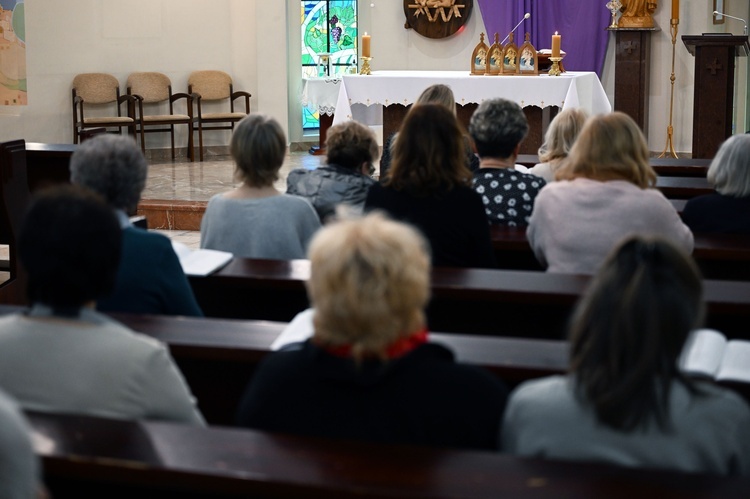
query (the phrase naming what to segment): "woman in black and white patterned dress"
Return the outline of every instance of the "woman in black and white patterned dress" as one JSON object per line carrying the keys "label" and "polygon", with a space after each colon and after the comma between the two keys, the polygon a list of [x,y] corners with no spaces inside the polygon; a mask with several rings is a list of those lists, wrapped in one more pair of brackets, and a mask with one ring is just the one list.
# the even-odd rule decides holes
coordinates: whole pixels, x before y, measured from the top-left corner
{"label": "woman in black and white patterned dress", "polygon": [[499,98],[483,102],[471,118],[469,130],[480,158],[480,169],[473,174],[474,189],[482,198],[489,223],[510,226],[527,225],[533,209],[534,200],[539,191],[546,183],[542,178],[519,171],[515,164],[521,142],[528,132],[528,122],[519,104]]}

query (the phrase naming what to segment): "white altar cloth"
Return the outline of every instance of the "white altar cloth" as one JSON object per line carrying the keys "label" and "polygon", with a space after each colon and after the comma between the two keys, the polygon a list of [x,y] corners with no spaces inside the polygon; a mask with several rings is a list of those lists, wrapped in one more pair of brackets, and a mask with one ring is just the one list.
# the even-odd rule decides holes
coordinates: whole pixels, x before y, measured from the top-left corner
{"label": "white altar cloth", "polygon": [[344,75],[339,89],[333,125],[352,119],[352,106],[356,104],[370,105],[412,104],[423,90],[430,85],[440,83],[450,86],[458,104],[480,103],[490,98],[501,97],[517,102],[521,107],[536,106],[543,108],[549,106],[558,106],[562,109],[571,108],[583,108],[591,114],[610,113],[612,107],[596,74],[592,72],[567,72],[555,77],[544,74],[537,76],[516,75],[512,76],[474,76],[465,71],[377,71],[369,75]]}
{"label": "white altar cloth", "polygon": [[334,113],[341,83],[341,77],[327,78],[319,78],[303,78],[303,88],[301,101],[302,105],[314,112],[317,111],[321,114],[333,115]]}

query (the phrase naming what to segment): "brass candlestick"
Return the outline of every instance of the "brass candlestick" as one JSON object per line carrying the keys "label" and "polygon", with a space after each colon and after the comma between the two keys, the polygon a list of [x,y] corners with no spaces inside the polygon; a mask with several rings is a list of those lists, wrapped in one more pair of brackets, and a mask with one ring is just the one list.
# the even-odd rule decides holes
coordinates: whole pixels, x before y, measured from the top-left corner
{"label": "brass candlestick", "polygon": [[549,59],[552,63],[552,64],[548,72],[549,76],[560,76],[561,72],[559,63],[562,61],[563,57],[550,57]]}
{"label": "brass candlestick", "polygon": [[678,29],[679,19],[670,19],[670,29],[672,37],[672,63],[670,80],[671,82],[670,108],[669,115],[669,124],[667,128],[667,139],[664,151],[657,157],[662,158],[667,157],[667,151],[669,150],[669,156],[676,158],[678,157],[675,151],[673,143],[673,108],[674,104],[675,72],[675,51]]}
{"label": "brass candlestick", "polygon": [[360,58],[362,62],[362,66],[360,71],[360,75],[371,75],[370,61],[372,60],[372,57],[365,57],[363,56]]}

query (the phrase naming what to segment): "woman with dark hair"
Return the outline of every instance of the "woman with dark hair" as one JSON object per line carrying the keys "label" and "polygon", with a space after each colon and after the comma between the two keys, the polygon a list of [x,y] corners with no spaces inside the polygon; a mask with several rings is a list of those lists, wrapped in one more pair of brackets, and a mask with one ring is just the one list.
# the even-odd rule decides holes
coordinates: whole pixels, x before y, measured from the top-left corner
{"label": "woman with dark hair", "polygon": [[115,214],[98,196],[80,187],[64,186],[45,193],[37,198],[30,208],[19,236],[19,256],[28,276],[28,295],[32,306],[28,314],[13,314],[0,318],[0,387],[16,399],[21,407],[27,410],[84,414],[123,419],[151,419],[203,424],[203,419],[183,378],[164,344],[133,332],[94,310],[97,298],[108,295],[115,283],[121,250],[122,231]]}
{"label": "woman with dark hair", "polygon": [[[426,88],[420,95],[414,103],[411,109],[420,105],[429,104],[434,104],[443,106],[455,116],[457,115],[455,98],[453,92],[449,86],[442,84],[435,84]],[[380,161],[380,169],[379,173],[381,180],[387,178],[390,168],[392,160],[392,151],[399,132],[395,132],[386,139]],[[464,133],[464,151],[466,166],[473,172],[479,169],[479,159],[474,153],[469,136]]]}
{"label": "woman with dark hair", "polygon": [[457,120],[451,112],[439,105],[425,104],[413,108],[408,114],[401,127],[398,140],[394,146],[391,173],[384,183],[371,186],[365,205],[365,210],[383,209],[394,218],[414,225],[426,236],[432,248],[432,262],[434,266],[473,267],[494,267],[495,263],[487,220],[481,198],[472,188],[472,175],[464,161],[464,142]]}
{"label": "woman with dark hair", "polygon": [[327,158],[326,165],[312,170],[301,168],[291,171],[287,178],[287,193],[308,199],[316,210],[321,221],[325,222],[334,215],[338,205],[343,204],[356,213],[361,213],[369,189],[376,181],[370,176],[374,171],[373,163],[378,155],[378,146],[375,134],[367,127],[355,121],[348,121],[332,127],[328,130],[326,145]]}
{"label": "woman with dark hair", "polygon": [[678,360],[690,331],[699,326],[703,316],[702,285],[698,271],[687,255],[665,240],[636,237],[628,240],[610,255],[579,303],[571,325],[570,374],[523,383],[512,395],[504,421],[502,443],[504,450],[518,455],[605,462],[636,467],[665,468],[684,471],[726,474],[750,474],[750,409],[740,397],[728,390],[688,379],[679,371]]}

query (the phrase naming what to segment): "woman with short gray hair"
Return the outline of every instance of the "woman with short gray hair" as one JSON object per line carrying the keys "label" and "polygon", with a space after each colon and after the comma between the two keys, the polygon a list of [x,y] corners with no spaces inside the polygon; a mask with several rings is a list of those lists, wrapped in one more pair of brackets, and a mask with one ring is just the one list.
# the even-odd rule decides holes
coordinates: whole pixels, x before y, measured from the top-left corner
{"label": "woman with short gray hair", "polygon": [[684,209],[682,216],[684,221],[694,232],[750,233],[750,134],[743,134],[730,137],[720,147],[709,168],[707,176],[709,182],[715,186],[716,193],[700,196],[689,200]]}
{"label": "woman with short gray hair", "polygon": [[78,146],[70,161],[71,181],[98,193],[116,213],[122,229],[122,254],[114,291],[97,301],[97,308],[102,311],[195,316],[203,315],[169,239],[162,235],[135,227],[130,223],[129,215],[135,214],[140,197],[146,182],[148,166],[145,158],[133,139],[121,135],[106,134],[96,136]]}
{"label": "woman with short gray hair", "polygon": [[513,226],[527,225],[532,212],[534,200],[539,191],[546,183],[542,178],[517,171],[523,167],[515,165],[521,143],[527,134],[529,129],[527,120],[520,105],[507,100],[499,98],[485,101],[477,108],[470,121],[469,131],[480,159],[480,169],[473,174],[473,185],[475,190],[482,198],[489,224]]}

